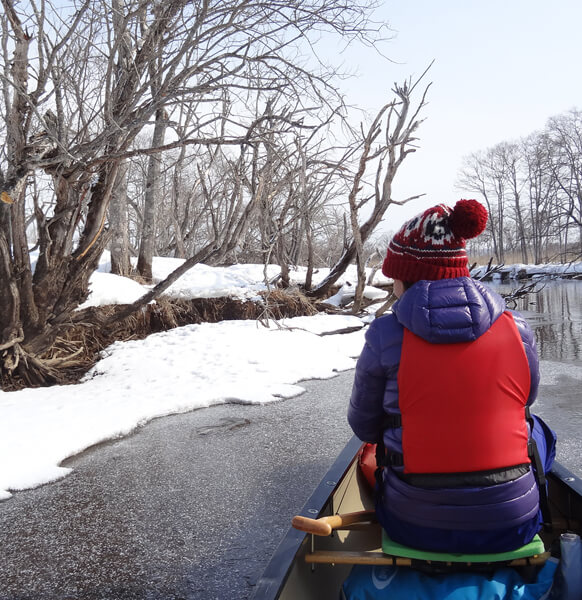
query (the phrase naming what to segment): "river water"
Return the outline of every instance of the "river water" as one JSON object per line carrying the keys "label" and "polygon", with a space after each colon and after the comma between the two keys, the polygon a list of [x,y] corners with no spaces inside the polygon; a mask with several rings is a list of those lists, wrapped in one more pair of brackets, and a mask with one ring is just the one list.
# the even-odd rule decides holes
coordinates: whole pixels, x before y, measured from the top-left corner
{"label": "river water", "polygon": [[[539,281],[536,292],[518,300],[515,308],[524,315],[534,330],[540,359],[541,381],[538,398],[533,408],[533,412],[542,416],[558,435],[557,455],[559,462],[582,478],[582,281],[563,281]],[[511,286],[506,284],[499,285],[488,284],[502,294],[511,290]]]}

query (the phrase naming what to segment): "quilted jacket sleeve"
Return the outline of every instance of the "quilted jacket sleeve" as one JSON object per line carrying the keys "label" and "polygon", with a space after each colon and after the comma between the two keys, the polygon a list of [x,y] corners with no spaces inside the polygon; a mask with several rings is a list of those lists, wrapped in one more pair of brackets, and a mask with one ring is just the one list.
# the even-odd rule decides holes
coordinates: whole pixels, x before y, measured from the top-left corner
{"label": "quilted jacket sleeve", "polygon": [[392,328],[402,329],[391,314],[373,321],[368,330],[365,344],[356,366],[354,382],[348,410],[348,422],[357,437],[366,442],[376,443],[381,440],[385,424],[384,399],[388,389],[395,383],[397,368],[397,363],[393,368],[386,362],[393,362],[387,358],[392,354],[385,348],[392,341],[386,337]]}
{"label": "quilted jacket sleeve", "polygon": [[539,361],[534,332],[522,315],[517,312],[510,311],[518,328],[524,347],[530,370],[531,378],[530,392],[527,404],[532,405],[537,396],[540,379],[539,366]]}

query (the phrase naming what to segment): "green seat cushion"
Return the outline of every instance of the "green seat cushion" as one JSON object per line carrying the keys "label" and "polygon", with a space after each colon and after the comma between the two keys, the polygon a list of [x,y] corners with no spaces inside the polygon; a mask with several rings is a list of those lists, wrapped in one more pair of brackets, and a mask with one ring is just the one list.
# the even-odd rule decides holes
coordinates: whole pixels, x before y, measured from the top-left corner
{"label": "green seat cushion", "polygon": [[515,550],[506,552],[482,554],[466,554],[426,551],[413,548],[395,542],[389,538],[385,531],[382,531],[382,549],[385,554],[393,556],[430,561],[473,563],[482,562],[505,562],[520,558],[530,557],[544,553],[545,549],[543,542],[537,533],[531,542]]}

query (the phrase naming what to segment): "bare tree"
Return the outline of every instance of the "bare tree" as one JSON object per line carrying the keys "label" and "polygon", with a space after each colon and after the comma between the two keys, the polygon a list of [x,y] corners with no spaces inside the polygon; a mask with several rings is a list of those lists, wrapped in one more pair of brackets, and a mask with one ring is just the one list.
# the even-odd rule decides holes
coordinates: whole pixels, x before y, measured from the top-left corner
{"label": "bare tree", "polygon": [[[45,0],[40,11],[35,4],[1,0],[4,12],[1,22],[3,45],[3,117],[6,127],[0,174],[0,286],[4,309],[0,317],[1,377],[16,373],[29,385],[59,380],[58,362],[47,354],[64,330],[77,323],[96,322],[94,311],[74,311],[88,294],[88,280],[111,236],[106,217],[122,163],[133,156],[167,151],[187,145],[249,147],[258,141],[257,127],[261,121],[245,110],[244,98],[240,96],[238,118],[230,120],[226,135],[220,134],[223,115],[221,101],[224,89],[252,91],[256,83],[248,84],[248,69],[251,65],[260,76],[262,88],[293,95],[329,108],[332,70],[316,75],[296,61],[297,45],[325,27],[348,38],[372,41],[375,35],[367,20],[372,4],[364,1],[347,4],[340,0],[304,0],[253,2],[234,0],[219,2],[180,0],[73,1],[67,9]],[[172,117],[182,103],[203,101],[207,109],[194,126],[161,145],[142,148],[134,146],[137,136],[154,122],[163,109]],[[219,253],[218,240],[210,239],[180,269],[151,292],[161,294],[187,268]],[[28,191],[32,184],[52,198],[31,206]],[[34,270],[28,238],[33,234],[38,242],[38,258]],[[150,295],[141,302],[121,310],[114,318],[121,318],[151,299]],[[35,214],[35,232],[30,233],[29,211]],[[34,43],[34,59],[29,55]]]}
{"label": "bare tree", "polygon": [[[160,193],[161,156],[157,154],[150,154],[148,164],[143,210],[142,232],[137,265],[137,271],[147,283],[152,281],[152,263],[155,250],[156,216],[157,205]],[[156,112],[154,129],[152,137],[152,144],[154,148],[162,146],[167,126],[167,114],[164,109],[160,109]]]}
{"label": "bare tree", "polygon": [[505,251],[504,239],[506,234],[505,223],[507,185],[507,164],[505,148],[502,144],[484,151],[475,153],[466,158],[459,179],[459,184],[469,191],[476,194],[487,206],[489,216],[487,228],[491,236],[495,258],[499,262],[503,262]]}
{"label": "bare tree", "polygon": [[[419,102],[414,106],[412,96],[422,77],[413,83],[409,81],[394,86],[395,99],[381,108],[367,132],[363,132],[357,169],[354,175],[348,198],[352,239],[344,252],[329,274],[310,294],[321,298],[345,271],[352,260],[356,259],[358,271],[358,283],[353,311],[358,311],[365,283],[363,245],[376,228],[390,205],[404,203],[420,196],[415,196],[398,201],[392,198],[392,184],[400,166],[409,154],[415,151],[416,131],[420,124],[419,113],[425,105],[426,97],[430,84],[425,88]],[[371,193],[366,194],[364,186],[366,171],[371,164],[376,165],[373,187]],[[385,137],[378,146],[373,147],[381,132]],[[360,216],[367,210],[370,215],[360,224]]]}
{"label": "bare tree", "polygon": [[123,161],[119,167],[117,178],[113,188],[109,209],[109,218],[111,237],[110,247],[111,249],[111,272],[118,275],[125,276],[129,276],[132,271],[130,260],[129,245],[129,226],[128,203],[128,181],[129,161]]}
{"label": "bare tree", "polygon": [[541,263],[544,259],[544,249],[547,245],[548,235],[550,228],[552,209],[555,204],[557,187],[555,178],[553,177],[550,160],[550,148],[548,136],[541,134],[533,134],[524,140],[523,144],[525,161],[527,172],[530,233],[530,243],[535,264]]}
{"label": "bare tree", "polygon": [[474,249],[491,239],[496,260],[502,262],[506,250],[519,246],[522,262],[529,262],[530,257],[537,263],[559,257],[563,262],[579,255],[582,249],[582,118],[579,110],[575,109],[550,119],[545,128],[513,143],[502,142],[492,148],[467,157],[459,178],[459,186],[478,195],[487,204],[490,214],[487,233],[471,243]]}
{"label": "bare tree", "polygon": [[523,263],[528,263],[528,256],[527,235],[521,200],[522,192],[525,183],[521,164],[522,160],[520,149],[518,144],[513,144],[505,143],[499,145],[499,151],[504,164],[504,171],[508,190],[507,193],[513,197],[513,209],[515,220],[516,237],[520,247],[521,259]]}
{"label": "bare tree", "polygon": [[559,189],[560,201],[560,212],[566,219],[564,226],[560,227],[567,241],[569,225],[573,225],[578,230],[579,252],[582,253],[582,113],[578,110],[573,110],[561,116],[550,119],[547,126],[548,134],[553,147],[551,155],[551,162],[555,178]]}

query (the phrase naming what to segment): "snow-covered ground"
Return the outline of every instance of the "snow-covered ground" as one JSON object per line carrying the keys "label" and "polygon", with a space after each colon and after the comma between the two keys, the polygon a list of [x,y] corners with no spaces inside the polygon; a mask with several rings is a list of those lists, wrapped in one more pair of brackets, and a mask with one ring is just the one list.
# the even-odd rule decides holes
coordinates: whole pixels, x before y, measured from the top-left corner
{"label": "snow-covered ground", "polygon": [[[364,325],[358,317],[322,314],[271,322],[268,328],[254,321],[235,321],[187,326],[149,336],[146,340],[114,343],[106,350],[102,358],[80,384],[0,393],[0,499],[10,498],[10,491],[21,490],[55,480],[71,471],[59,465],[63,460],[98,442],[125,435],[155,417],[227,402],[264,403],[299,395],[304,390],[297,384],[300,380],[332,377],[339,371],[352,368],[363,344],[363,331],[340,335],[319,336],[323,332]],[[237,265],[227,268],[212,268],[198,264],[172,286],[167,295],[180,298],[231,296],[251,298],[265,288],[263,265]],[[90,283],[90,294],[86,306],[132,302],[144,293],[145,287],[133,281],[107,273],[109,264],[106,256]],[[154,279],[161,280],[178,265],[175,259],[156,258],[154,262]],[[383,298],[387,293],[370,287],[369,294]],[[342,280],[346,289],[352,272]],[[277,272],[276,267],[270,267],[269,277]],[[316,277],[323,278],[328,272],[319,272]],[[298,270],[294,275],[298,280],[303,274]],[[342,294],[333,299],[339,303]],[[378,280],[386,280],[380,273]]]}
{"label": "snow-covered ground", "polygon": [[[37,486],[65,476],[70,470],[59,465],[63,460],[98,442],[122,436],[156,417],[227,402],[264,403],[294,396],[304,391],[297,382],[308,379],[333,377],[338,371],[352,369],[363,345],[364,330],[342,335],[318,335],[325,332],[361,325],[371,318],[322,314],[273,322],[267,327],[254,321],[226,321],[215,324],[190,325],[150,336],[145,340],[114,343],[103,353],[103,357],[79,384],[0,393],[0,499],[10,498],[10,492]],[[236,265],[225,269],[197,265],[171,287],[166,294],[179,298],[233,296],[251,299],[266,287],[263,265]],[[109,262],[106,256],[90,280],[90,295],[85,306],[134,302],[146,289],[135,281],[109,274]],[[154,279],[161,280],[178,265],[177,259],[157,258],[154,262]],[[342,290],[329,301],[338,305],[356,280],[355,271],[351,270],[341,280]],[[387,292],[369,286],[365,295],[382,301]],[[377,285],[389,281],[379,272],[372,282]],[[293,278],[301,282],[304,270],[293,271]],[[269,266],[268,278],[277,274],[277,267]],[[314,279],[322,279],[328,272],[320,269]]]}

